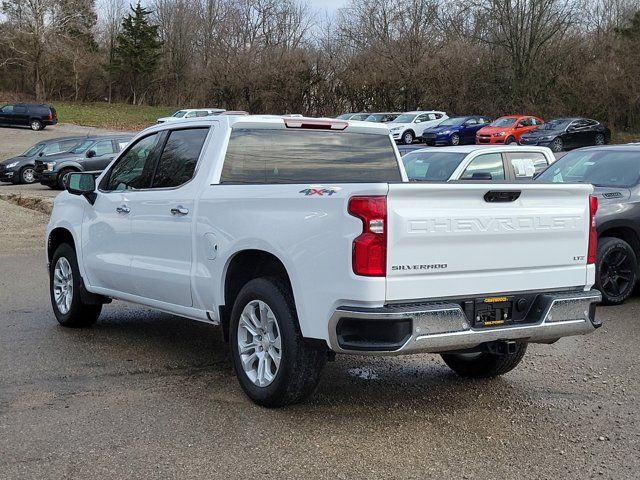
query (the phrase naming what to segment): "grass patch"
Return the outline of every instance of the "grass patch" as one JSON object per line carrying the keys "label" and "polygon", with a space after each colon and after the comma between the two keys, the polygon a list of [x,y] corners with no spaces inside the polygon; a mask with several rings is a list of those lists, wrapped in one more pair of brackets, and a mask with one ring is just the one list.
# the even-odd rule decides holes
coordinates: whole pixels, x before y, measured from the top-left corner
{"label": "grass patch", "polygon": [[53,206],[53,199],[46,199],[30,197],[24,197],[19,194],[10,194],[8,195],[0,195],[0,199],[1,199],[13,204],[49,215],[51,214]]}
{"label": "grass patch", "polygon": [[130,131],[136,131],[152,125],[156,123],[157,118],[170,115],[178,109],[171,107],[136,106],[127,104],[115,103],[110,104],[105,102],[91,103],[52,102],[58,113],[58,122],[117,130]]}
{"label": "grass patch", "polygon": [[612,136],[611,143],[618,144],[628,143],[635,142],[640,142],[640,135],[639,133],[620,131],[612,132]]}

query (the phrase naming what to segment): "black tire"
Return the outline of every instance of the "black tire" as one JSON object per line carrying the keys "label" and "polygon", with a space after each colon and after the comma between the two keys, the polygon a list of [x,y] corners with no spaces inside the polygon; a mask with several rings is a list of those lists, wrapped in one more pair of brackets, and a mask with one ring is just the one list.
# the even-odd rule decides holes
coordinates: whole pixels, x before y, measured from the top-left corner
{"label": "black tire", "polygon": [[412,144],[415,139],[414,133],[410,130],[403,132],[402,136],[401,137],[401,143],[408,145]]}
{"label": "black tire", "polygon": [[443,361],[457,374],[463,377],[470,378],[491,378],[505,374],[512,370],[519,364],[526,352],[527,346],[527,342],[517,342],[515,353],[498,355],[487,352],[463,354],[441,354]]}
{"label": "black tire", "polygon": [[62,190],[66,189],[66,176],[70,173],[76,171],[70,168],[65,168],[60,171],[57,178],[56,183],[56,188]]}
{"label": "black tire", "polygon": [[[291,290],[279,279],[272,276],[251,280],[240,291],[234,303],[230,321],[230,338],[232,358],[235,371],[242,389],[251,400],[259,405],[267,407],[280,407],[300,402],[306,398],[314,391],[327,358],[327,352],[305,343],[299,328],[295,306]],[[241,313],[250,303],[261,300],[271,309],[279,330],[281,346],[281,359],[273,380],[267,386],[258,386],[251,380],[243,367],[238,344],[238,335]]]}
{"label": "black tire", "polygon": [[597,145],[604,145],[606,142],[605,135],[600,133],[598,135],[597,133],[594,139],[594,144]]}
{"label": "black tire", "polygon": [[555,153],[562,152],[564,149],[564,145],[563,140],[559,137],[557,137],[549,144],[549,148]]}
{"label": "black tire", "polygon": [[38,131],[43,129],[45,127],[44,126],[40,120],[36,119],[32,119],[30,122],[30,128],[34,131]]}
{"label": "black tire", "polygon": [[602,237],[598,242],[596,269],[596,279],[595,286],[602,294],[602,305],[618,305],[623,303],[633,294],[637,281],[637,257],[631,246],[623,240],[611,237]]}
{"label": "black tire", "polygon": [[517,144],[515,137],[511,136],[509,136],[505,141],[505,145]]}
{"label": "black tire", "polygon": [[455,133],[451,135],[450,140],[451,145],[454,146],[460,145],[460,135]]}
{"label": "black tire", "polygon": [[35,175],[35,169],[33,166],[27,165],[20,170],[18,178],[19,179],[19,183],[24,184],[32,184],[36,182]]}
{"label": "black tire", "polygon": [[[50,297],[53,310],[57,320],[62,326],[76,328],[89,327],[95,323],[101,314],[102,304],[84,304],[81,297],[81,277],[79,272],[75,250],[67,243],[59,245],[53,256],[49,270]],[[72,298],[69,310],[66,312],[61,311],[56,301],[54,291],[54,278],[56,274],[56,267],[61,258],[65,258],[71,269]]]}

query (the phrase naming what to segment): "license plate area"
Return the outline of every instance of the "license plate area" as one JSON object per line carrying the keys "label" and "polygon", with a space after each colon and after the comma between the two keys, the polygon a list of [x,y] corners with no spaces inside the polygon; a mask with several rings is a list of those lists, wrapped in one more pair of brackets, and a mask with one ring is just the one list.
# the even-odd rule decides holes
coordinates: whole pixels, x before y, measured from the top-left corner
{"label": "license plate area", "polygon": [[510,296],[505,296],[501,297],[485,297],[475,300],[474,311],[474,327],[479,328],[488,328],[506,325],[513,323],[514,301],[514,297]]}

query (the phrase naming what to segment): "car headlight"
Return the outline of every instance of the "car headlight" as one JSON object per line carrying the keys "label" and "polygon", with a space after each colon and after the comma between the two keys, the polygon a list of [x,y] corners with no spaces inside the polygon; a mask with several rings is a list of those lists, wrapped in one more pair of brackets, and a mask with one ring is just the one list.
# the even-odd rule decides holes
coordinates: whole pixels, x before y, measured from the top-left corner
{"label": "car headlight", "polygon": [[53,171],[54,168],[56,164],[55,160],[54,162],[47,162],[46,165],[47,171]]}
{"label": "car headlight", "polygon": [[442,134],[446,135],[452,133],[451,130],[444,130],[446,131],[441,131],[440,134]]}
{"label": "car headlight", "polygon": [[15,167],[20,163],[17,161],[15,162],[13,162],[7,165],[6,164],[6,168],[11,168]]}
{"label": "car headlight", "polygon": [[400,127],[394,127],[390,128],[390,131],[395,132],[393,131],[398,131],[402,128]]}
{"label": "car headlight", "polygon": [[541,141],[549,141],[553,139],[554,137],[551,135],[545,135],[547,136],[538,137],[538,140]]}
{"label": "car headlight", "polygon": [[506,135],[506,133],[504,132],[500,132],[498,133],[494,133],[493,136],[496,137],[502,137]]}

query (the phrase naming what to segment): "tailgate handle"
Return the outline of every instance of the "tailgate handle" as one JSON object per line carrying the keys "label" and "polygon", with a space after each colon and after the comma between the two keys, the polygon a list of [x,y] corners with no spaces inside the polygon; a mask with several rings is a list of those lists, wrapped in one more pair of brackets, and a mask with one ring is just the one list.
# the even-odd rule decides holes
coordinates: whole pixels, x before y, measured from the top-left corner
{"label": "tailgate handle", "polygon": [[484,201],[491,203],[508,202],[512,202],[518,199],[521,195],[521,191],[488,191],[484,196]]}

